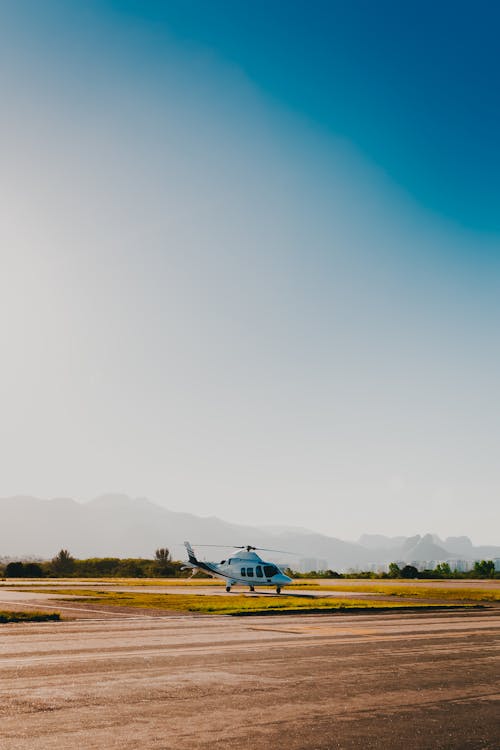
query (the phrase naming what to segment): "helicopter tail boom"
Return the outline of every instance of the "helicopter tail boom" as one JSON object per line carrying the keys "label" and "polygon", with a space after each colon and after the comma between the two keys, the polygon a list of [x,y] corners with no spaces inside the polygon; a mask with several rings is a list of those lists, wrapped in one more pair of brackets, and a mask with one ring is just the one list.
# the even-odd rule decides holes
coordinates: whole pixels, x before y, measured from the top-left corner
{"label": "helicopter tail boom", "polygon": [[198,565],[198,561],[195,555],[190,543],[186,540],[184,543],[188,556],[189,562],[193,565]]}

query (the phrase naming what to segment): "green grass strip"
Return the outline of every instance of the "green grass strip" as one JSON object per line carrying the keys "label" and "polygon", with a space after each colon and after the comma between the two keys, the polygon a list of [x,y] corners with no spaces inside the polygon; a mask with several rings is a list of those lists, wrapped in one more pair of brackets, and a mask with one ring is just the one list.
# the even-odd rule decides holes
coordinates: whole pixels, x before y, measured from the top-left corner
{"label": "green grass strip", "polygon": [[[70,596],[72,601],[111,606],[161,610],[162,611],[183,611],[210,614],[225,614],[229,615],[248,614],[260,614],[339,611],[352,610],[400,610],[410,608],[431,608],[442,607],[442,604],[425,602],[385,601],[366,599],[351,599],[339,597],[302,597],[281,595],[259,596],[251,596],[239,594],[223,595],[172,594],[168,593],[119,592],[73,589],[53,589],[49,593]],[[450,603],[447,608],[454,606]]]}
{"label": "green grass strip", "polygon": [[51,613],[37,612],[18,612],[0,611],[0,623],[34,622],[56,621],[60,621],[60,614],[56,612]]}

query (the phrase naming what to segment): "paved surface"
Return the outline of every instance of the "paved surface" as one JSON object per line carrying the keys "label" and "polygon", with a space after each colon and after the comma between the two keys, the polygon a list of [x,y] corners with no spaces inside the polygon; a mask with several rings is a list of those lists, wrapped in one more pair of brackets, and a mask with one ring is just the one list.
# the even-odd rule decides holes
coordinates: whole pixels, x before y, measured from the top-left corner
{"label": "paved surface", "polygon": [[[500,592],[500,579],[406,579],[303,579],[305,589],[308,584],[316,583],[322,586],[332,586],[341,591],[354,585],[372,585],[386,587],[400,585],[406,588],[419,588],[448,589],[452,588],[473,590],[478,589]],[[83,579],[79,578],[57,579],[29,579],[5,578],[0,584],[0,590],[4,589],[26,587],[50,588],[63,587],[101,588],[114,589],[128,587],[124,581],[108,579]],[[155,579],[126,579],[129,585],[132,580],[142,590],[150,584],[150,588],[155,591],[165,589],[177,591],[181,588],[187,590],[191,593],[201,588],[216,589],[225,585],[222,581],[196,579],[192,582],[185,585],[181,584],[181,579]],[[235,586],[234,591],[242,590],[246,587]],[[295,589],[284,588],[287,593]]]}
{"label": "paved surface", "polygon": [[322,615],[249,617],[179,616],[152,617],[128,612],[113,616],[91,612],[91,619],[57,623],[3,625],[0,629],[0,750],[106,750],[212,748],[311,750],[368,748],[390,750],[498,749],[500,745],[500,610],[485,611],[416,614]]}

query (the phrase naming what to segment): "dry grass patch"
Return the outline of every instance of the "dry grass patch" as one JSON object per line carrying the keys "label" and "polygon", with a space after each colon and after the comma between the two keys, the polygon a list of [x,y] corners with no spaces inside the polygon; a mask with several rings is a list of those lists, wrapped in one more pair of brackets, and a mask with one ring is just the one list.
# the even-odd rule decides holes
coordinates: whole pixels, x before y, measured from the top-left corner
{"label": "dry grass patch", "polygon": [[397,597],[452,601],[457,602],[493,602],[500,601],[500,590],[459,587],[453,587],[413,586],[402,583],[386,584],[382,585],[374,583],[353,583],[340,586],[332,584],[325,585],[321,584],[312,584],[317,591],[338,591],[341,587],[342,591],[357,593],[373,593]]}
{"label": "dry grass patch", "polygon": [[378,601],[359,599],[347,599],[340,597],[324,597],[304,598],[282,595],[253,596],[246,594],[230,594],[226,596],[215,595],[181,594],[163,593],[159,594],[139,592],[116,592],[74,589],[54,589],[50,593],[73,597],[71,601],[111,606],[181,612],[184,611],[211,614],[268,614],[284,612],[321,612],[345,610],[366,610],[401,609],[418,606],[420,608],[430,606],[424,603]]}

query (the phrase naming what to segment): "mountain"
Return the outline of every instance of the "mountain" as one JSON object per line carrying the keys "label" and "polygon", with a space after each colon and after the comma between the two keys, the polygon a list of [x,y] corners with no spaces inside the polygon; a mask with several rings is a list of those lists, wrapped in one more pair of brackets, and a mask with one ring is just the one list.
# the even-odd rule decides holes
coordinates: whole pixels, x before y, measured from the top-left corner
{"label": "mountain", "polygon": [[41,500],[31,497],[16,497],[0,500],[0,555],[10,555],[35,554],[41,557],[50,557],[62,547],[68,548],[75,556],[151,556],[158,546],[178,547],[184,539],[213,543],[235,540],[235,544],[245,543],[246,527],[236,527],[214,518],[202,518],[186,513],[175,513],[143,498],[131,498],[125,495],[109,494],[86,503],[79,503],[70,499]]}
{"label": "mountain", "polygon": [[409,545],[405,544],[405,553],[403,559],[407,562],[419,561],[444,560],[448,559],[450,557],[450,553],[445,549],[434,542],[433,535],[427,533],[423,538],[419,538],[414,544]]}
{"label": "mountain", "polygon": [[379,550],[387,549],[387,550],[399,548],[403,545],[406,540],[404,536],[388,537],[381,534],[364,534],[359,537],[358,543],[362,546],[368,549]]}
{"label": "mountain", "polygon": [[[224,545],[240,545],[251,544],[272,549],[289,550],[301,557],[325,558],[331,566],[337,569],[369,563],[372,554],[361,546],[299,528],[269,529],[228,523],[215,517],[200,517],[187,513],[174,512],[142,498],[131,498],[125,495],[103,495],[85,504],[69,499],[43,500],[21,496],[0,500],[0,556],[36,556],[50,559],[62,546],[78,557],[106,556],[129,557],[152,557],[156,548],[167,545],[177,559],[185,556],[182,540],[189,539],[193,544]],[[293,564],[294,557],[279,559]],[[221,548],[213,554],[225,554]]]}
{"label": "mountain", "polygon": [[[282,526],[257,527],[229,523],[215,517],[200,517],[192,514],[171,511],[144,498],[133,498],[119,494],[107,494],[85,503],[66,498],[43,500],[32,497],[18,496],[0,500],[0,557],[30,557],[51,558],[63,547],[78,557],[106,556],[125,557],[152,557],[156,548],[166,546],[170,548],[174,557],[184,559],[185,553],[182,543],[186,538],[196,545],[253,545],[266,548],[292,551],[297,557],[267,555],[272,558],[291,565],[299,558],[325,559],[331,569],[340,571],[355,567],[362,568],[371,564],[383,564],[393,561],[442,560],[465,557],[471,559],[500,557],[500,547],[474,547],[467,537],[450,537],[444,542],[434,535],[406,537],[385,537],[381,535],[363,535],[358,542],[349,542],[301,528]],[[214,559],[227,553],[222,548],[208,551],[206,557]]]}
{"label": "mountain", "polygon": [[447,537],[442,544],[446,549],[455,554],[462,555],[466,557],[473,554],[474,549],[471,541],[469,537],[465,536],[461,536],[457,537]]}

